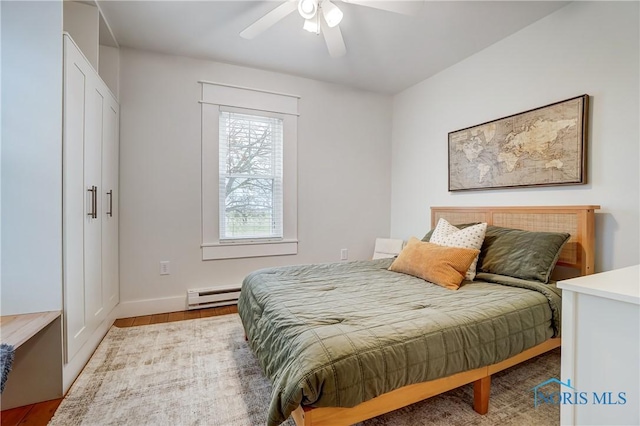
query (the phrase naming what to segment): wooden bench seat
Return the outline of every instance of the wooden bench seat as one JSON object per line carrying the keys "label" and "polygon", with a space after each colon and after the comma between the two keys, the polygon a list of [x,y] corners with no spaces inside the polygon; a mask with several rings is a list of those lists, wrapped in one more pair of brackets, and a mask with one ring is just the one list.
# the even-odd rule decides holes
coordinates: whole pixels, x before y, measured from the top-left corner
{"label": "wooden bench seat", "polygon": [[16,349],[56,319],[61,315],[61,311],[49,311],[45,312],[14,315],[0,316],[0,336],[1,342],[11,345]]}
{"label": "wooden bench seat", "polygon": [[49,311],[45,312],[13,315],[0,317],[0,342],[12,345],[15,349],[15,354],[12,370],[9,374],[4,391],[0,398],[0,407],[4,410],[62,397],[62,338],[61,311]]}

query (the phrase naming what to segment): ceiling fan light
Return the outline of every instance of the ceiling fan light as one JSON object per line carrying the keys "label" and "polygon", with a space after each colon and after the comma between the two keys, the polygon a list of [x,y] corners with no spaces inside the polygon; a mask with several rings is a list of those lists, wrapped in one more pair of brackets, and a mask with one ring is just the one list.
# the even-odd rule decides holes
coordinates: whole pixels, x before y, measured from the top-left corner
{"label": "ceiling fan light", "polygon": [[312,18],[316,14],[318,5],[316,0],[300,0],[298,4],[298,10],[301,16],[307,20]]}
{"label": "ceiling fan light", "polygon": [[329,1],[325,1],[322,6],[323,15],[327,24],[331,29],[340,23],[343,17],[343,12],[334,4]]}
{"label": "ceiling fan light", "polygon": [[319,29],[318,23],[316,19],[306,19],[304,25],[303,24],[303,29],[309,32],[316,33],[318,33]]}

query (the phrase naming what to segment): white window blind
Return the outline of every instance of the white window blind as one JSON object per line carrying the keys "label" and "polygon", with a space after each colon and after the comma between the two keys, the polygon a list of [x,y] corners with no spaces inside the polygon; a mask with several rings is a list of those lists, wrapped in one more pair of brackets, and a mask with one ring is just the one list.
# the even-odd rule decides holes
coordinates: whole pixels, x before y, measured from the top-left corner
{"label": "white window blind", "polygon": [[219,123],[219,230],[220,242],[233,242],[239,240],[278,240],[283,238],[283,118],[270,114],[242,113],[220,107]]}

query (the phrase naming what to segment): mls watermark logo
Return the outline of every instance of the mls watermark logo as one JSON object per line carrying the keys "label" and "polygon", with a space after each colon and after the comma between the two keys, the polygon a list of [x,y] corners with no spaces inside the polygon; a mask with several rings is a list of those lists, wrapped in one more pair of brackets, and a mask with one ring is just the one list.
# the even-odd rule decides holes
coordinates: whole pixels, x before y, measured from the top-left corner
{"label": "mls watermark logo", "polygon": [[[589,404],[598,405],[623,405],[627,403],[626,392],[615,392],[611,391],[595,392],[578,391],[571,383],[569,378],[566,383],[556,378],[552,378],[531,389],[534,393],[534,407],[536,408],[542,404],[559,405],[585,405]],[[559,384],[559,390],[555,390],[553,384]]]}

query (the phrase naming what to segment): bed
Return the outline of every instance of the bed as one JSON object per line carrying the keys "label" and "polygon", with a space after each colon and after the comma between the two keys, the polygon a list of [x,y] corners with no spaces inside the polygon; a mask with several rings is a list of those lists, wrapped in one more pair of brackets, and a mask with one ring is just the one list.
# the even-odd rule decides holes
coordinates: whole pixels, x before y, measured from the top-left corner
{"label": "bed", "polygon": [[[490,375],[560,346],[560,292],[554,285],[481,272],[472,283],[466,283],[456,292],[404,274],[388,271],[393,259],[376,260],[273,268],[254,272],[245,278],[239,302],[239,312],[249,344],[257,356],[263,370],[274,386],[268,420],[269,426],[279,424],[291,415],[298,425],[348,425],[380,415],[469,383],[474,383],[473,408],[482,415],[489,410]],[[575,270],[580,275],[593,274],[594,252],[594,212],[599,206],[571,206],[566,207],[435,207],[431,209],[431,228],[442,218],[453,224],[485,222],[498,227],[571,234],[559,255],[557,265]]]}

